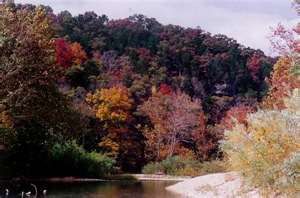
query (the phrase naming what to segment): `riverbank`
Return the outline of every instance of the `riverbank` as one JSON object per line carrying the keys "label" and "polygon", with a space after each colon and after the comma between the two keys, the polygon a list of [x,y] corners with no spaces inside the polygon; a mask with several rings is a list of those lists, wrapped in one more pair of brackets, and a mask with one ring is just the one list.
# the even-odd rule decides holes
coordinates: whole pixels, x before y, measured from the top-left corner
{"label": "riverbank", "polygon": [[242,197],[261,198],[257,190],[250,190],[245,187],[238,173],[234,172],[229,172],[227,173],[223,173],[211,174],[190,179],[184,181],[168,187],[166,189],[171,192],[189,198],[230,198],[235,197],[240,198]]}
{"label": "riverbank", "polygon": [[71,177],[62,177],[40,178],[20,178],[4,179],[0,179],[0,182],[14,181],[16,182],[21,181],[32,182],[30,183],[39,182],[60,183],[93,183],[97,182],[118,181],[169,181],[180,182],[185,181],[192,178],[193,177],[187,176],[173,176],[169,175],[147,174],[121,174],[119,175],[112,175],[101,179],[93,178],[81,178],[75,177],[69,176]]}
{"label": "riverbank", "polygon": [[185,181],[192,178],[193,177],[187,176],[174,176],[166,175],[150,174],[130,174],[130,176],[132,176],[138,180],[141,181],[179,181],[177,182]]}

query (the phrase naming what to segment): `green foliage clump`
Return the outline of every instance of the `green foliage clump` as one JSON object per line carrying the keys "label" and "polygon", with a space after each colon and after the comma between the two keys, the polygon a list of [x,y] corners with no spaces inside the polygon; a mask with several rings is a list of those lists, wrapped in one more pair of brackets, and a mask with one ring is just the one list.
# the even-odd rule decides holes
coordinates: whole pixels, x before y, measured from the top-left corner
{"label": "green foliage clump", "polygon": [[54,174],[59,174],[59,176],[69,176],[100,177],[108,175],[113,171],[113,167],[115,163],[114,160],[102,154],[94,152],[88,152],[78,145],[74,142],[70,142],[63,144],[56,144],[52,147],[51,152],[51,157],[53,165],[55,172]]}
{"label": "green foliage clump", "polygon": [[204,162],[202,163],[196,160],[189,158],[191,159],[185,159],[178,156],[172,156],[174,157],[169,157],[164,160],[160,162],[152,162],[143,167],[143,173],[147,174],[151,174],[162,173],[169,175],[184,176],[196,176],[219,172],[223,172],[225,169],[223,162],[219,161]]}
{"label": "green foliage clump", "polygon": [[259,187],[263,193],[276,192],[294,197],[299,189],[300,167],[299,159],[300,139],[300,116],[299,118],[300,106],[299,95],[295,92],[294,96],[286,100],[287,109],[283,110],[262,110],[248,116],[247,125],[241,124],[237,124],[233,129],[226,132],[224,141],[222,145],[224,151],[228,159],[229,164],[233,170],[240,171],[252,187]]}

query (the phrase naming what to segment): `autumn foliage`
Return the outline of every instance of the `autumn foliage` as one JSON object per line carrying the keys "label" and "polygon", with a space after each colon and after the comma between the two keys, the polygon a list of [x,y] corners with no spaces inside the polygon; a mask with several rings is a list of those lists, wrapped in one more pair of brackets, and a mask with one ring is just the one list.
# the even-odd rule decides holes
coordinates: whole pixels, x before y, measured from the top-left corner
{"label": "autumn foliage", "polygon": [[[251,107],[240,105],[242,101],[254,101],[254,105],[263,98],[268,88],[265,78],[269,77],[275,58],[266,56],[262,51],[245,47],[233,39],[221,34],[214,35],[199,28],[185,28],[173,25],[163,25],[153,18],[148,18],[142,15],[135,15],[121,20],[110,20],[104,15],[100,16],[93,12],[88,12],[74,16],[66,10],[56,15],[49,7],[28,5],[0,5],[0,131],[9,131],[13,141],[9,141],[10,167],[17,164],[20,171],[29,175],[42,167],[51,168],[50,158],[51,150],[55,150],[56,155],[64,156],[68,150],[73,150],[79,155],[92,155],[84,160],[97,160],[93,151],[103,153],[116,160],[116,165],[123,171],[138,171],[148,162],[177,158],[205,161],[223,156],[218,147],[218,141],[223,137],[225,128],[232,129],[234,124],[231,118],[235,117],[239,123],[246,124],[247,113],[252,111]],[[285,63],[294,62],[298,59],[281,58],[270,79],[270,91],[266,104],[274,104],[274,98],[284,98],[287,94],[285,88],[289,89],[299,86],[288,73],[290,68],[296,68]],[[280,30],[277,34],[290,36],[287,32]],[[43,166],[35,162],[44,162]],[[26,163],[26,168],[19,168]]]}
{"label": "autumn foliage", "polygon": [[277,108],[281,109],[285,108],[284,99],[286,97],[290,94],[290,90],[300,87],[300,81],[295,76],[292,72],[293,64],[291,57],[283,57],[278,60],[278,62],[274,65],[274,69],[271,76],[270,83],[271,86],[270,91],[264,102],[264,106],[268,108]]}
{"label": "autumn foliage", "polygon": [[171,95],[173,92],[172,88],[166,84],[161,84],[159,88],[159,92],[164,95]]}
{"label": "autumn foliage", "polygon": [[62,67],[67,68],[73,65],[79,65],[83,63],[87,58],[87,56],[85,52],[82,48],[80,44],[76,42],[71,44],[67,41],[64,39],[60,38],[55,40],[56,61],[58,65],[59,65]]}
{"label": "autumn foliage", "polygon": [[69,46],[67,42],[63,39],[58,39],[55,41],[56,53],[56,60],[57,64],[61,66],[66,68],[71,66],[72,62],[72,54]]}
{"label": "autumn foliage", "polygon": [[[224,140],[222,146],[231,169],[241,172],[246,182],[253,188],[258,188],[259,192],[265,197],[274,197],[278,196],[287,197],[297,197],[299,194],[299,167],[300,158],[299,154],[300,146],[300,128],[299,124],[300,102],[300,82],[298,69],[299,63],[299,58],[298,41],[294,37],[294,32],[286,29],[281,24],[273,31],[274,37],[270,40],[273,47],[281,56],[274,66],[269,83],[270,89],[267,97],[263,100],[262,107],[263,109],[256,112],[250,112],[244,120],[234,123],[226,131]],[[294,30],[299,35],[298,27]]]}
{"label": "autumn foliage", "polygon": [[95,113],[95,117],[102,123],[104,128],[103,135],[98,144],[99,148],[105,151],[110,156],[116,158],[118,162],[125,167],[129,165],[133,166],[134,163],[140,163],[138,158],[143,158],[141,152],[140,143],[136,138],[140,136],[135,132],[135,129],[131,126],[132,118],[131,111],[133,107],[133,102],[131,98],[130,94],[126,88],[121,86],[117,86],[110,88],[105,88],[100,90],[96,90],[95,94],[88,94],[86,100],[92,107]]}
{"label": "autumn foliage", "polygon": [[0,63],[1,67],[0,72],[0,104],[1,108],[0,113],[0,131],[1,139],[5,136],[6,151],[8,154],[1,164],[7,163],[7,167],[12,170],[12,175],[24,175],[28,176],[46,174],[44,168],[51,170],[51,166],[47,157],[54,142],[64,139],[76,137],[82,130],[81,125],[77,116],[62,93],[60,93],[56,86],[57,79],[62,75],[61,71],[57,69],[55,62],[54,36],[55,34],[53,18],[49,14],[43,6],[34,7],[26,6],[0,5]]}
{"label": "autumn foliage", "polygon": [[123,122],[128,121],[129,117],[129,112],[132,107],[132,100],[131,100],[127,89],[122,87],[113,87],[109,89],[104,89],[98,90],[93,94],[89,94],[86,99],[88,103],[92,105],[95,111],[95,113],[96,117],[100,119],[100,121],[116,122]]}
{"label": "autumn foliage", "polygon": [[257,74],[258,76],[259,70],[262,68],[260,68],[262,64],[261,59],[261,55],[257,54],[255,54],[248,60],[247,65],[247,67],[249,70],[253,79],[256,80],[258,80]]}
{"label": "autumn foliage", "polygon": [[196,140],[202,136],[197,133],[205,133],[205,118],[203,114],[200,101],[193,100],[185,94],[180,92],[174,92],[166,95],[165,92],[156,92],[140,107],[140,111],[149,117],[152,125],[144,129],[144,134],[147,139],[147,146],[148,151],[151,151],[151,157],[157,160],[165,159],[167,156],[191,154],[192,153],[196,154],[196,148],[191,147]]}
{"label": "autumn foliage", "polygon": [[269,39],[273,50],[279,54],[283,56],[288,56],[294,52],[295,51],[297,51],[298,41],[296,38],[296,35],[299,34],[297,30],[297,27],[293,30],[287,28],[283,25],[282,24],[278,24],[278,25],[276,28],[272,29],[272,34],[270,35],[270,39]]}
{"label": "autumn foliage", "polygon": [[228,129],[228,130],[232,129],[234,125],[238,123],[242,124],[247,125],[247,117],[249,113],[253,113],[254,112],[254,108],[250,106],[244,105],[243,104],[231,108],[231,109],[227,111],[220,124],[224,129]]}
{"label": "autumn foliage", "polygon": [[279,24],[277,28],[273,30],[273,33],[270,39],[273,49],[277,51],[281,56],[275,65],[274,65],[269,84],[270,84],[270,90],[268,95],[264,101],[263,106],[267,108],[274,108],[283,109],[286,107],[284,103],[284,98],[290,95],[292,90],[300,87],[299,68],[299,52],[298,48],[299,44],[299,39],[295,36],[299,35],[299,24],[292,30],[286,29],[283,25]]}
{"label": "autumn foliage", "polygon": [[299,169],[299,136],[300,132],[299,107],[299,90],[295,90],[293,96],[286,99],[286,105],[288,108],[284,110],[261,110],[248,116],[247,121],[247,125],[240,123],[236,123],[232,129],[225,132],[225,140],[223,146],[226,156],[231,168],[242,173],[246,180],[254,187],[259,187],[263,194],[267,197],[272,193],[283,193],[289,197],[296,197],[298,186],[299,188],[299,175],[297,172]]}

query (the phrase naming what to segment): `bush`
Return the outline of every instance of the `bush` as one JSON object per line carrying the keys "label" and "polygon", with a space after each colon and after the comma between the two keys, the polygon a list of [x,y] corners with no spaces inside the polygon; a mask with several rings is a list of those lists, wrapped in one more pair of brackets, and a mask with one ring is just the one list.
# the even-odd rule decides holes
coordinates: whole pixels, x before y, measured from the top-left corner
{"label": "bush", "polygon": [[11,129],[4,131],[0,130],[2,136],[7,137],[6,142],[7,149],[4,154],[8,157],[3,160],[3,165],[9,168],[11,173],[11,177],[24,176],[35,177],[44,176],[44,174],[47,174],[48,166],[48,151],[52,144],[52,138],[48,130],[43,126],[39,123],[33,120],[18,121],[19,126],[15,129]]}
{"label": "bush", "polygon": [[161,172],[168,175],[185,176],[195,176],[204,175],[210,173],[223,172],[224,170],[223,162],[219,161],[204,162],[202,163],[200,162],[189,158],[185,159],[178,156],[172,156],[174,157],[169,157],[166,159],[160,162],[153,162],[146,165],[143,169],[143,173],[146,174],[155,174]]}
{"label": "bush", "polygon": [[93,177],[101,177],[109,174],[113,171],[113,167],[115,163],[114,160],[102,154],[94,152],[86,152],[83,148],[79,146],[74,142],[70,142],[63,144],[56,144],[52,147],[51,151],[51,155],[50,159],[52,160],[53,167],[53,174],[60,176],[72,176]]}
{"label": "bush", "polygon": [[225,140],[222,145],[224,151],[228,159],[229,164],[233,170],[240,171],[251,186],[260,187],[263,193],[268,193],[271,191],[294,196],[299,188],[300,170],[299,154],[300,136],[300,103],[299,98],[295,95],[286,101],[287,110],[279,110],[265,111],[261,110],[248,116],[248,125],[238,124],[231,130],[225,132]]}
{"label": "bush", "polygon": [[149,163],[143,167],[142,172],[142,173],[147,174],[156,174],[160,172],[163,172],[163,168],[160,163],[156,162],[151,162]]}

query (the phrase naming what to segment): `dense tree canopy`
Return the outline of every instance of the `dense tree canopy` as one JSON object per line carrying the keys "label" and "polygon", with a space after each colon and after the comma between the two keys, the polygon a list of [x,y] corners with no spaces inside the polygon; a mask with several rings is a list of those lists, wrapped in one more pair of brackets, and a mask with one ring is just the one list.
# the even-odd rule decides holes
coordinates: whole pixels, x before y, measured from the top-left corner
{"label": "dense tree canopy", "polygon": [[[245,47],[225,35],[213,35],[199,28],[194,29],[171,25],[163,25],[154,19],[141,15],[135,15],[124,19],[110,20],[105,15],[99,16],[92,11],[73,17],[67,10],[55,15],[49,7],[26,5],[0,5],[0,123],[1,133],[9,131],[13,138],[10,143],[12,155],[26,162],[28,170],[33,170],[31,164],[45,156],[50,156],[49,151],[55,145],[73,140],[88,151],[95,151],[104,153],[115,159],[122,170],[137,171],[147,162],[153,160],[160,160],[173,155],[189,155],[201,160],[207,160],[218,156],[218,142],[223,133],[218,124],[224,122],[229,124],[229,117],[233,115],[244,120],[245,113],[252,108],[246,106],[261,101],[268,89],[268,81],[275,59],[267,56],[261,51]],[[287,69],[277,66],[272,75],[271,84],[274,90],[281,77],[277,74]],[[33,150],[41,150],[36,160],[32,155],[29,161],[19,156],[25,156]],[[68,143],[66,147],[77,147]],[[277,64],[287,59],[280,59]],[[279,81],[286,81],[285,77]],[[278,97],[275,90],[274,97]]]}

